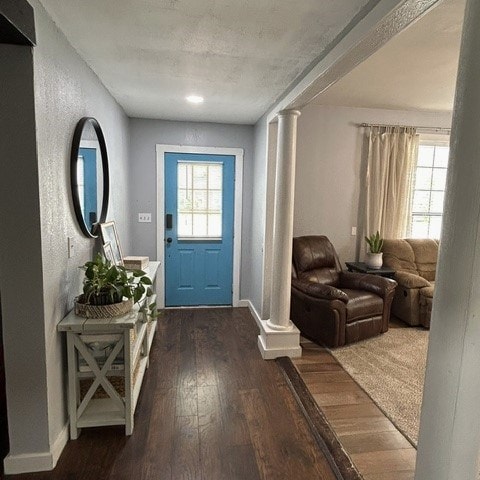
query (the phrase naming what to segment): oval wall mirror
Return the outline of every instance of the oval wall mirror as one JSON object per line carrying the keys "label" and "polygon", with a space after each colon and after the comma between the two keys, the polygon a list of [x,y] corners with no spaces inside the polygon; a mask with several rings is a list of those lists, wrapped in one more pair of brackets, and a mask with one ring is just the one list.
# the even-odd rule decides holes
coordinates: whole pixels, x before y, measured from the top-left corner
{"label": "oval wall mirror", "polygon": [[84,117],[78,123],[75,129],[72,146],[71,157],[71,184],[74,208],[77,220],[82,231],[86,236],[94,238],[98,236],[97,224],[105,222],[108,207],[109,191],[109,181],[108,160],[105,139],[101,128],[96,118]]}

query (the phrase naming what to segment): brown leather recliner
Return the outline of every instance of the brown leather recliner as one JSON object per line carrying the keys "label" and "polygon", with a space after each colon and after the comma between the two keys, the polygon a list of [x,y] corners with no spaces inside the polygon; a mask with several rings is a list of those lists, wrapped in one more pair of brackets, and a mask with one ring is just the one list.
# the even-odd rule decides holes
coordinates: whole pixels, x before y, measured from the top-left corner
{"label": "brown leather recliner", "polygon": [[332,244],[326,236],[305,236],[293,238],[293,256],[291,302],[291,319],[305,337],[329,347],[337,347],[375,336],[388,330],[391,305],[397,283],[393,280],[370,274],[343,272],[338,257]]}

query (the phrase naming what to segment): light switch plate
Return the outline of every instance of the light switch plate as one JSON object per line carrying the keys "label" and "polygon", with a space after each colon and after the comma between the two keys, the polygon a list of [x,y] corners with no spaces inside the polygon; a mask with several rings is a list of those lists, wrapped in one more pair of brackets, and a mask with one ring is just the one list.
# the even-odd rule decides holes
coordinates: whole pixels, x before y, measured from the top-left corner
{"label": "light switch plate", "polygon": [[75,250],[74,247],[74,241],[73,237],[67,237],[68,253],[68,258],[72,258],[74,255]]}
{"label": "light switch plate", "polygon": [[352,236],[356,236],[357,232],[357,227],[353,226],[351,229],[351,234]]}
{"label": "light switch plate", "polygon": [[151,223],[151,213],[139,213],[138,216],[138,222],[141,223]]}

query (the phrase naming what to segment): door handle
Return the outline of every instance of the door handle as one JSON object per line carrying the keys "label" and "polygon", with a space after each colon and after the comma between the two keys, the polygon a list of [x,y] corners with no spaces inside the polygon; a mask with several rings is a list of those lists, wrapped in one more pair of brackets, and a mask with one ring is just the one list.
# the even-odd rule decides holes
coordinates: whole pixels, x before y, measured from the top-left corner
{"label": "door handle", "polygon": [[166,238],[165,242],[166,240],[166,244],[167,242],[168,244],[172,243],[172,239],[173,238],[170,237]]}
{"label": "door handle", "polygon": [[165,219],[165,228],[168,229],[172,229],[173,225],[173,215],[171,214],[166,214]]}

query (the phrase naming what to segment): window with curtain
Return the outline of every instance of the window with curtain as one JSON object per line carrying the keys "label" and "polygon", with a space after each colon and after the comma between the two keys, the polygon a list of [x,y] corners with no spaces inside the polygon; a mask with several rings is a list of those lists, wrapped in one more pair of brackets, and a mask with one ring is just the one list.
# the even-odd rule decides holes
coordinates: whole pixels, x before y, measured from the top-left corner
{"label": "window with curtain", "polygon": [[415,127],[395,126],[383,126],[371,125],[367,131],[368,149],[366,176],[366,183],[365,234],[370,235],[378,230],[384,238],[404,238],[407,233],[411,216],[410,209],[411,204],[410,196],[418,148],[418,137]]}
{"label": "window with curtain", "polygon": [[409,237],[414,238],[427,238],[440,239],[443,208],[449,152],[448,140],[440,140],[424,139],[420,138],[420,142],[415,170],[411,199],[411,213],[409,225]]}

